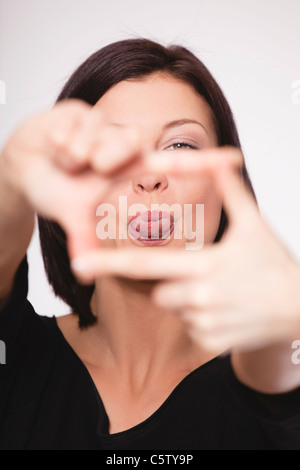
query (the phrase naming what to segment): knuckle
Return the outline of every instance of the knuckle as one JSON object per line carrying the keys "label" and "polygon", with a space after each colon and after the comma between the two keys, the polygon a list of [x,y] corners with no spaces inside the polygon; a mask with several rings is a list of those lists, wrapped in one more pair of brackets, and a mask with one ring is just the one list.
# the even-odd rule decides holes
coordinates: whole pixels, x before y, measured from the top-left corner
{"label": "knuckle", "polygon": [[76,113],[83,113],[88,111],[91,110],[92,106],[86,102],[80,99],[76,98],[70,98],[62,100],[61,100],[55,103],[55,104],[52,109],[54,113],[63,113],[67,112],[71,114],[75,112]]}
{"label": "knuckle", "polygon": [[186,291],[186,298],[188,303],[195,306],[202,308],[207,307],[213,303],[214,298],[213,289],[207,284],[196,283],[187,286]]}
{"label": "knuckle", "polygon": [[185,296],[188,304],[191,305],[199,305],[200,298],[199,293],[199,286],[197,285],[191,284],[189,282],[185,288]]}
{"label": "knuckle", "polygon": [[213,330],[217,327],[218,327],[218,324],[216,320],[212,315],[206,314],[200,314],[197,319],[197,324],[200,330],[206,334],[207,334]]}

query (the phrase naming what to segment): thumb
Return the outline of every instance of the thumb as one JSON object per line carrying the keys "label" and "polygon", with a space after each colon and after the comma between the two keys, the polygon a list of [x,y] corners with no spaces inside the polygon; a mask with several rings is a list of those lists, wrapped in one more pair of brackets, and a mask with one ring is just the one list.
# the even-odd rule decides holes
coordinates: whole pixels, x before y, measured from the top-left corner
{"label": "thumb", "polygon": [[229,162],[225,160],[216,168],[215,181],[217,190],[222,200],[224,209],[229,221],[229,225],[238,226],[246,228],[251,228],[257,221],[260,216],[257,203],[255,199],[254,195],[251,191],[250,187],[247,187],[240,168],[238,169]]}
{"label": "thumb", "polygon": [[100,241],[97,236],[96,231],[96,227],[94,219],[86,217],[75,217],[69,221],[64,221],[65,228],[67,236],[67,243],[69,256],[71,261],[75,258],[82,256],[88,252],[99,249],[100,247]]}

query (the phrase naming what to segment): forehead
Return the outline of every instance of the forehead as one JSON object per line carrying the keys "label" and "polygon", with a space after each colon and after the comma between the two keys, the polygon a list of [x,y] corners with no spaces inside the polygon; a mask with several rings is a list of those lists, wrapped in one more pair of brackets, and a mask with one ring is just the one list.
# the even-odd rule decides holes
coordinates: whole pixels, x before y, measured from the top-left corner
{"label": "forehead", "polygon": [[167,121],[185,119],[200,119],[208,130],[214,131],[214,125],[212,113],[210,107],[200,95],[187,83],[169,75],[157,73],[143,79],[122,81],[114,86],[106,92],[96,105],[103,110],[107,119],[116,122],[123,124],[143,125],[162,125]]}

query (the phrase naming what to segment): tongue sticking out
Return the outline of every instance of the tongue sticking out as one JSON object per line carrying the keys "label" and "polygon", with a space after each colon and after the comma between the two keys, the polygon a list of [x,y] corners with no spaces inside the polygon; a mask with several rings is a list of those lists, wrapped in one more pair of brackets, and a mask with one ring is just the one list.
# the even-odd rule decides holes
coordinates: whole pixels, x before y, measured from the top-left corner
{"label": "tongue sticking out", "polygon": [[147,239],[151,240],[160,239],[165,239],[169,237],[172,229],[173,223],[170,216],[165,216],[161,218],[156,220],[152,220],[149,215],[148,220],[144,220],[141,216],[137,216],[129,225],[129,232],[131,236],[136,239]]}
{"label": "tongue sticking out", "polygon": [[139,225],[137,228],[137,231],[139,226],[139,228],[140,237],[145,239],[148,238],[156,239],[157,238],[165,238],[169,235],[170,229],[170,219],[164,218],[161,219],[156,221],[147,222],[143,221],[140,221]]}

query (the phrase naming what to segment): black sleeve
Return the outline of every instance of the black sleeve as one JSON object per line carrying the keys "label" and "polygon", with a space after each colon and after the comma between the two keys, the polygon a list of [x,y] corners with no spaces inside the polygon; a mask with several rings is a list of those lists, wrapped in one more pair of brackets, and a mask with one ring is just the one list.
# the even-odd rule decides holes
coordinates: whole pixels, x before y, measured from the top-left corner
{"label": "black sleeve", "polygon": [[245,412],[249,413],[257,419],[264,434],[269,448],[279,450],[300,450],[300,388],[288,393],[270,395],[257,392],[243,385],[237,378],[231,364],[230,358],[228,358],[228,365],[226,377],[226,384],[233,399],[237,405]]}
{"label": "black sleeve", "polygon": [[28,269],[27,256],[25,256],[18,269],[15,276],[13,288],[9,298],[5,304],[0,310],[0,339],[2,347],[2,358],[5,351],[5,364],[0,365],[0,377],[8,367],[8,363],[12,364],[14,358],[16,358],[18,350],[18,340],[27,306],[28,282]]}

